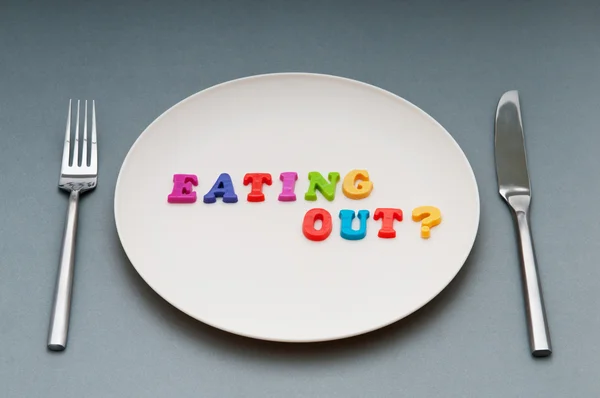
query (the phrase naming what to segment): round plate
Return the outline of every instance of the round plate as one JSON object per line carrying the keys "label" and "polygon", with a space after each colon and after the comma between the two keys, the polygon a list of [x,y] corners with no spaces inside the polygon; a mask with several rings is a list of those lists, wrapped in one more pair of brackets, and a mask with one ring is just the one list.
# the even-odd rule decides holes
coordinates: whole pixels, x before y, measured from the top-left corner
{"label": "round plate", "polygon": [[[442,126],[416,106],[386,91],[367,84],[343,78],[319,74],[285,73],[254,76],[221,84],[191,96],[168,110],[148,127],[131,148],[121,168],[115,191],[115,216],[118,233],[127,256],[146,283],[174,307],[207,324],[242,336],[284,342],[315,342],[349,337],[384,327],[416,311],[444,289],[461,268],[474,243],[479,221],[479,195],[473,171],[458,145]],[[331,214],[332,232],[326,240],[316,241],[306,239],[302,228],[305,215],[311,208],[323,208]],[[369,210],[365,238],[356,240],[342,239],[340,210],[344,210]],[[197,175],[196,203],[168,203],[175,173]],[[348,199],[341,189],[346,175],[355,169],[367,171],[373,188],[368,198]],[[317,190],[317,201],[304,200],[309,187],[309,172],[317,171],[326,179],[331,171],[341,175],[331,202]],[[206,204],[203,199],[223,172],[230,175],[238,203],[225,203],[217,196],[216,203]],[[441,211],[442,223],[432,228],[429,240],[421,237],[421,221],[412,221],[412,210],[422,206],[435,206]],[[247,201],[251,186],[242,184],[246,173],[270,173],[273,185],[264,185],[264,202]],[[394,221],[395,239],[377,236],[383,221],[375,218],[376,208],[395,208],[403,211],[403,221]],[[283,186],[280,173],[297,172],[296,201],[278,201]],[[359,231],[359,218],[354,218],[353,227]]]}

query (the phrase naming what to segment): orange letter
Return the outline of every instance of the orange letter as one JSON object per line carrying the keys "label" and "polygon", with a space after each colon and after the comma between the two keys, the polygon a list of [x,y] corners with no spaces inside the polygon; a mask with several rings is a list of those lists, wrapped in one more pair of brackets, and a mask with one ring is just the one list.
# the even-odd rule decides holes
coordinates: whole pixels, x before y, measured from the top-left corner
{"label": "orange letter", "polygon": [[369,196],[373,188],[373,183],[369,179],[369,173],[365,170],[358,170],[356,169],[349,172],[344,178],[342,186],[342,190],[346,197],[353,199],[363,199]]}

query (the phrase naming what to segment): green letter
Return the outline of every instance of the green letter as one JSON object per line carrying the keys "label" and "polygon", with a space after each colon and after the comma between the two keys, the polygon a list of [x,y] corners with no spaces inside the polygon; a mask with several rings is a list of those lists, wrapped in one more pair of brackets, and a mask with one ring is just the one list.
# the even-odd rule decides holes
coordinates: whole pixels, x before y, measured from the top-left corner
{"label": "green letter", "polygon": [[330,172],[328,175],[329,182],[318,172],[309,172],[308,176],[310,183],[308,190],[305,194],[305,200],[310,201],[317,201],[316,189],[318,189],[327,200],[332,201],[335,196],[336,185],[339,180],[340,176],[339,172]]}

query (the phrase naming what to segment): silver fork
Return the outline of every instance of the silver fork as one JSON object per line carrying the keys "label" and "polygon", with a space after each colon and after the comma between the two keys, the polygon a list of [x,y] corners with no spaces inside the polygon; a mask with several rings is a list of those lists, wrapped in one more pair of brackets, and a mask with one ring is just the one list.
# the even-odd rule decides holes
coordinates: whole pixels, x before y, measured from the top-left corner
{"label": "silver fork", "polygon": [[[97,146],[95,102],[92,100],[91,143],[88,157],[88,108],[86,99],[84,107],[83,142],[81,146],[81,162],[79,162],[80,141],[79,137],[80,121],[80,100],[77,101],[77,108],[74,145],[71,145],[71,115],[72,103],[70,99],[67,121],[65,138],[59,182],[59,188],[69,192],[69,200],[58,273],[55,290],[48,339],[48,349],[55,351],[63,351],[66,347],[70,314],[74,268],[74,260],[78,213],[78,205],[80,194],[93,189],[97,186]],[[72,146],[72,158],[70,156]]]}

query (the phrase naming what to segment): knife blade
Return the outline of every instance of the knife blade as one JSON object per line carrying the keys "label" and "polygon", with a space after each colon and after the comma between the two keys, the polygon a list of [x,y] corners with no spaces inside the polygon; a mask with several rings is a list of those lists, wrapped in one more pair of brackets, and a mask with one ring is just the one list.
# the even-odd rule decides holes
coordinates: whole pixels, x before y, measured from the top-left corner
{"label": "knife blade", "polygon": [[496,115],[495,138],[495,146],[496,168],[500,193],[506,200],[506,196],[519,193],[524,194],[530,194],[530,182],[528,174],[521,113],[518,91],[509,91],[502,96],[499,102]]}
{"label": "knife blade", "polygon": [[531,189],[527,163],[520,103],[518,91],[512,90],[503,94],[498,103],[495,120],[495,153],[496,169],[499,191],[512,212],[517,230],[523,290],[531,355],[538,357],[542,357],[550,355],[552,351],[541,286],[538,274],[537,263],[531,233],[529,212],[531,200]]}

